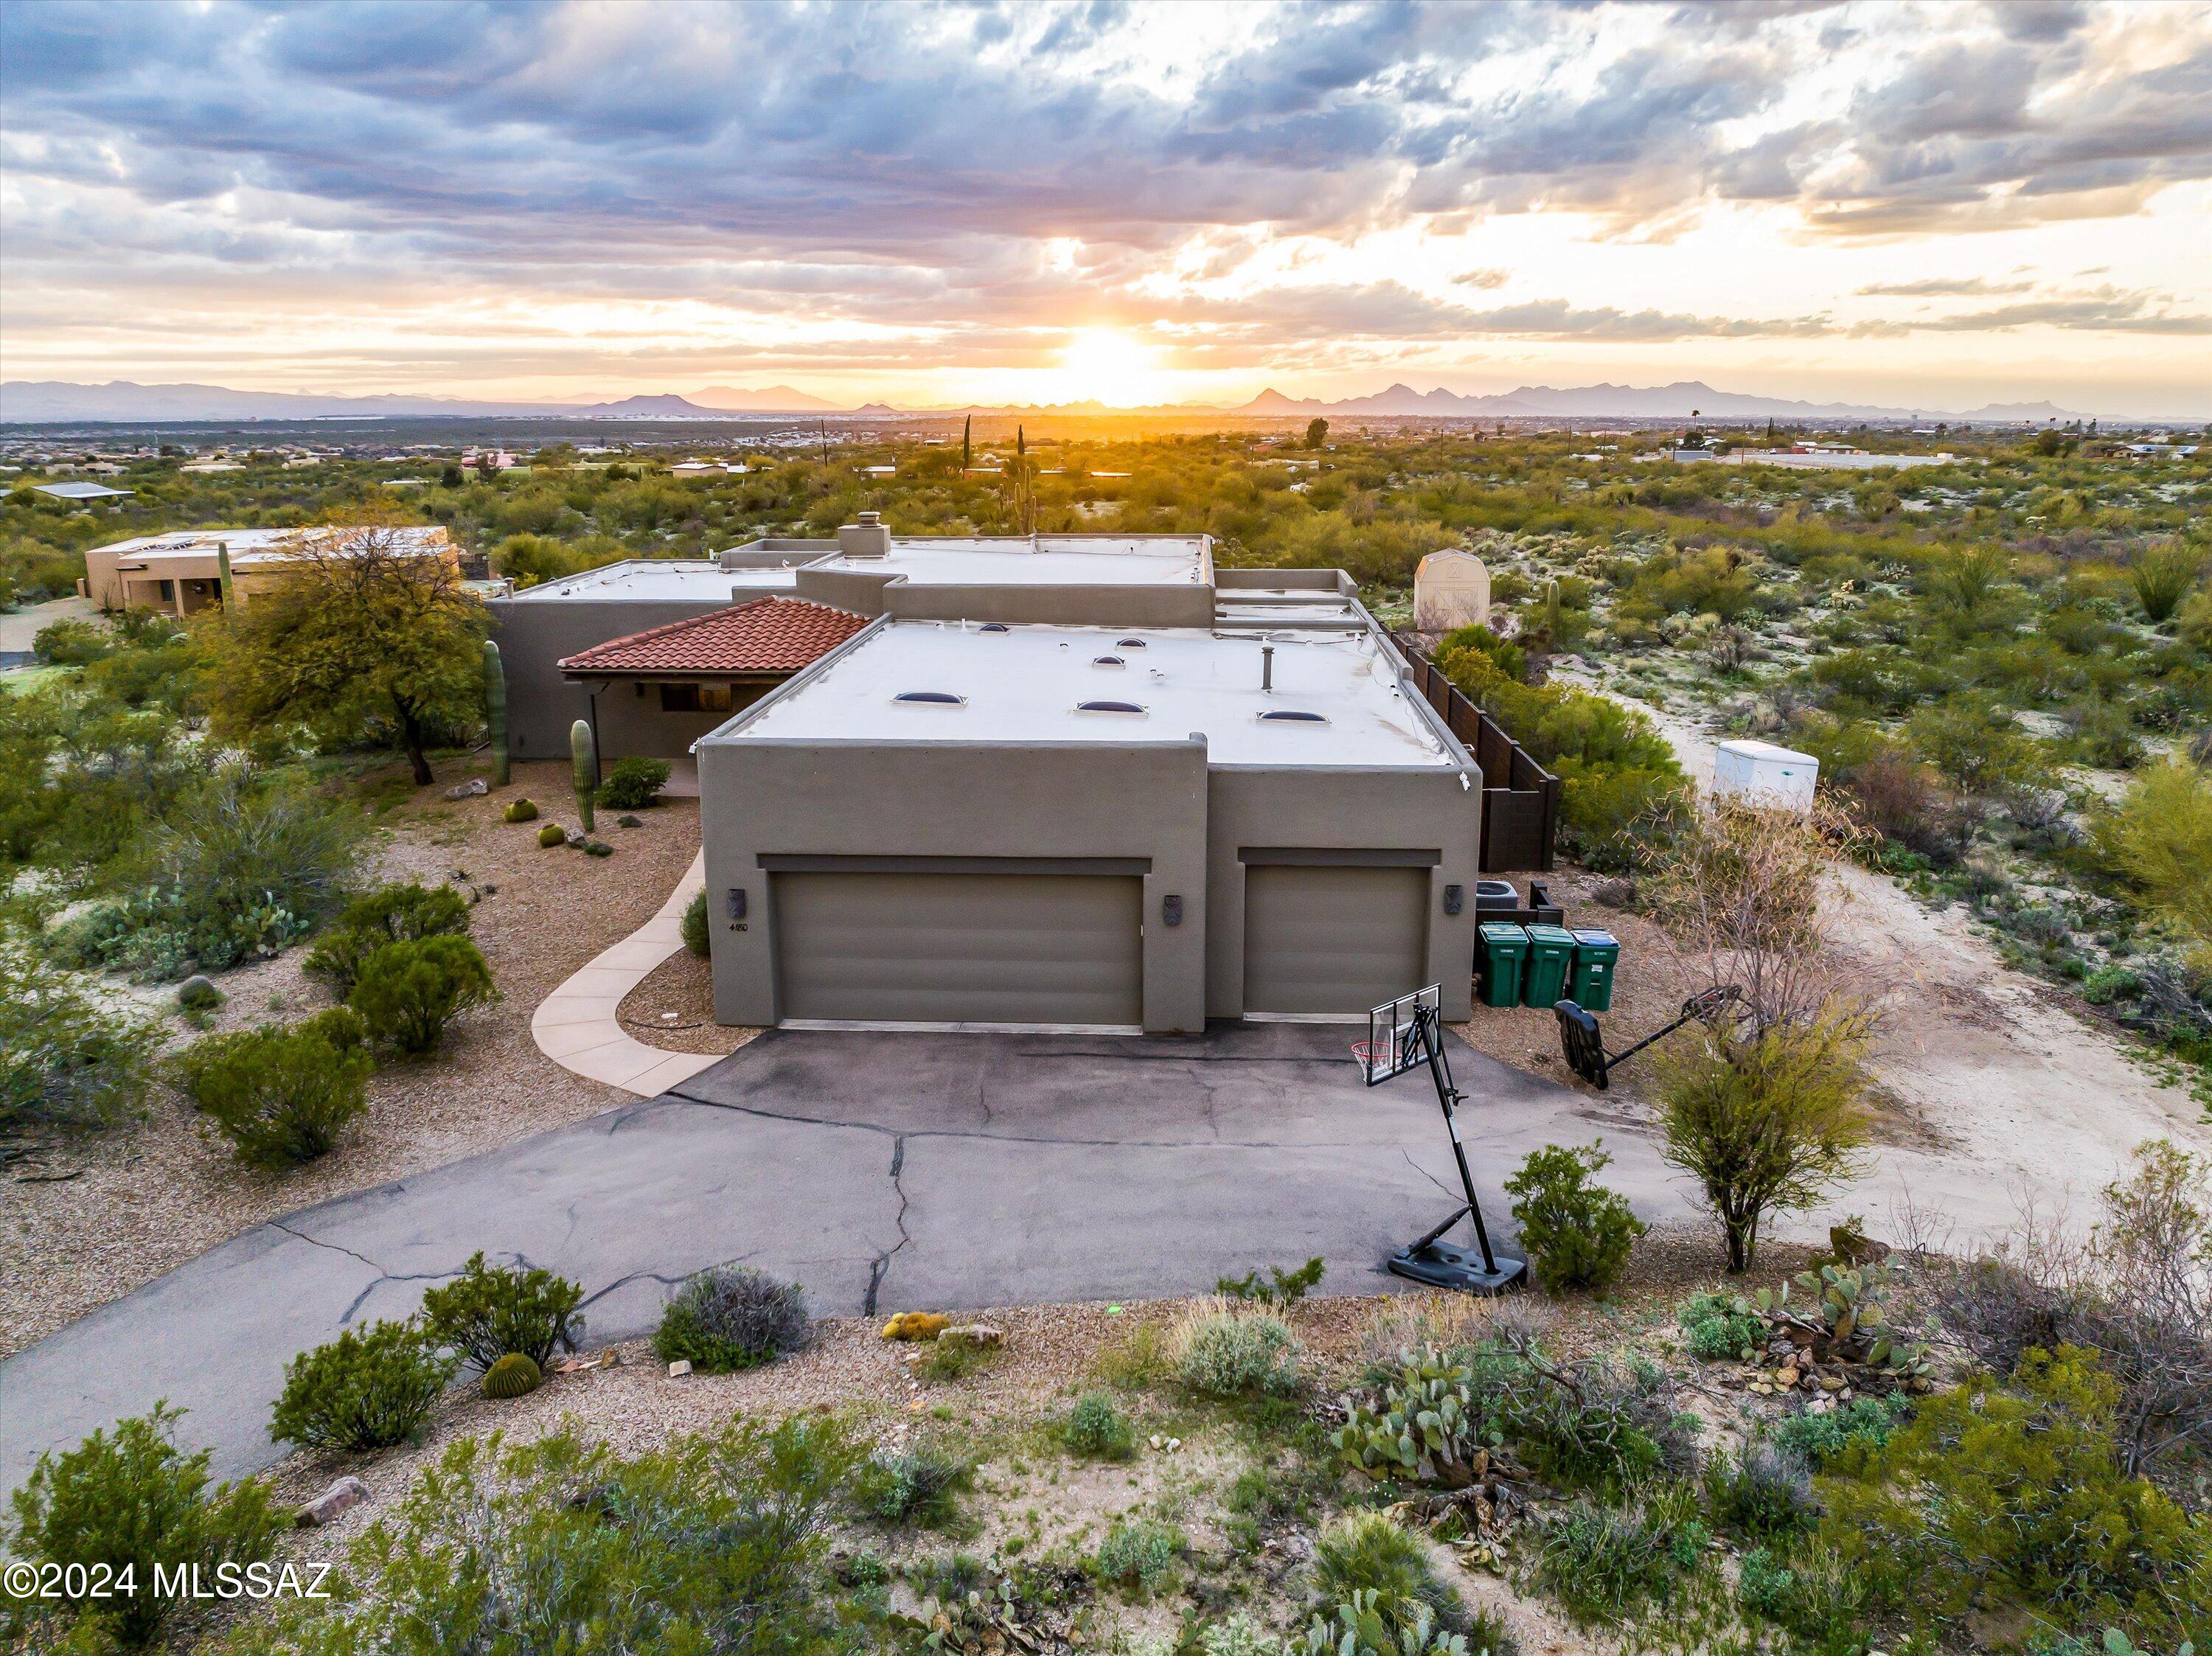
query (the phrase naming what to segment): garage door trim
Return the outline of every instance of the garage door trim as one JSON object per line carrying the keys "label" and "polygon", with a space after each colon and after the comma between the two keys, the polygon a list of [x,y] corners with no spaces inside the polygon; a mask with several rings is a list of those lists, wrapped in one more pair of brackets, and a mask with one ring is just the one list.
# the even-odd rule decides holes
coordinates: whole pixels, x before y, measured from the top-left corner
{"label": "garage door trim", "polygon": [[1311,866],[1436,867],[1442,863],[1441,852],[1435,850],[1384,848],[1273,847],[1254,846],[1239,848],[1238,862],[1249,866]]}
{"label": "garage door trim", "polygon": [[1091,877],[1144,877],[1152,871],[1150,858],[1052,858],[851,855],[823,853],[764,854],[757,858],[758,867],[768,872],[817,872],[1069,875]]}

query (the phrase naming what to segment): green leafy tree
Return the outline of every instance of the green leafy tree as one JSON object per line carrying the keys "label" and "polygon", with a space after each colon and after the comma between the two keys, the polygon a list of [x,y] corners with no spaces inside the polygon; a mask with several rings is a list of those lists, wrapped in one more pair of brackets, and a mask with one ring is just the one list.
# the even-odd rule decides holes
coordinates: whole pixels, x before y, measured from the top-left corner
{"label": "green leafy tree", "polygon": [[1316,417],[1310,422],[1305,433],[1304,446],[1308,450],[1319,450],[1324,446],[1328,429],[1328,422],[1325,418]]}
{"label": "green leafy tree", "polygon": [[418,786],[434,780],[425,752],[434,733],[476,720],[482,707],[481,646],[489,628],[484,607],[466,590],[452,561],[416,551],[390,524],[370,520],[306,540],[286,573],[225,618],[213,673],[213,703],[219,729],[243,733],[301,724],[335,741],[389,730],[406,755]]}

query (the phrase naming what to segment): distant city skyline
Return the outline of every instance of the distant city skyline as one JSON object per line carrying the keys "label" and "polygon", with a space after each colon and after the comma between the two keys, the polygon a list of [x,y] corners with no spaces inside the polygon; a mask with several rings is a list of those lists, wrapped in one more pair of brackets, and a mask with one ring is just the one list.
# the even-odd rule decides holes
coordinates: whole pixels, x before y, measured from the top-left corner
{"label": "distant city skyline", "polygon": [[98,3],[0,7],[0,379],[217,385],[251,391],[551,402],[784,385],[831,404],[1240,404],[1265,389],[1334,402],[1402,383],[1460,391],[1703,380],[1745,395],[1927,409],[2039,401],[2108,416],[2212,415],[2212,6],[2197,3],[1427,5],[1119,4],[931,6]]}

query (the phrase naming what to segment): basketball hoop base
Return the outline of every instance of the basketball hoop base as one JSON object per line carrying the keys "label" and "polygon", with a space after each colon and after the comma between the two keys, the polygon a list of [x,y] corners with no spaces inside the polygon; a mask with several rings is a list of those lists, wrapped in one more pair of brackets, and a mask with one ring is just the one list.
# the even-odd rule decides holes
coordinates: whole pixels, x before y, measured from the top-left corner
{"label": "basketball hoop base", "polygon": [[1385,1264],[1391,1273],[1435,1289],[1491,1296],[1509,1291],[1526,1273],[1526,1262],[1498,1256],[1495,1270],[1485,1270],[1480,1253],[1445,1242],[1435,1241],[1401,1249],[1389,1256]]}

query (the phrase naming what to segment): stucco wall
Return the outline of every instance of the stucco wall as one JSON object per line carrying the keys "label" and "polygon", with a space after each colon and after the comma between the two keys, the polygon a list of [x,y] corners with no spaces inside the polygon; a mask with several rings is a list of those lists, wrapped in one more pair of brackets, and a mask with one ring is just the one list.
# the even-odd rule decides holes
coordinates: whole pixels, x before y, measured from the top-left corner
{"label": "stucco wall", "polygon": [[674,759],[689,755],[694,742],[721,725],[773,689],[781,679],[732,684],[732,707],[729,710],[692,712],[663,711],[658,680],[609,680],[599,695],[598,738],[603,767],[624,755]]}
{"label": "stucco wall", "polygon": [[[735,736],[707,739],[698,746],[717,1021],[773,1025],[780,1016],[775,989],[775,920],[761,857],[842,855],[881,858],[1144,859],[1144,1025],[1149,1032],[1201,1030],[1206,1013],[1206,772],[1203,743],[983,745],[960,743],[827,743],[754,740]],[[729,919],[726,893],[746,891],[746,919]],[[1182,923],[1164,925],[1163,898],[1182,898]]]}
{"label": "stucco wall", "polygon": [[[589,717],[588,700],[583,686],[565,682],[556,664],[560,659],[616,638],[726,608],[733,600],[726,594],[705,600],[566,599],[493,599],[488,604],[506,678],[511,751],[520,758],[554,758],[568,753],[570,727],[577,719]],[[700,715],[708,729],[729,715]],[[603,726],[602,741],[611,753],[616,750]]]}

